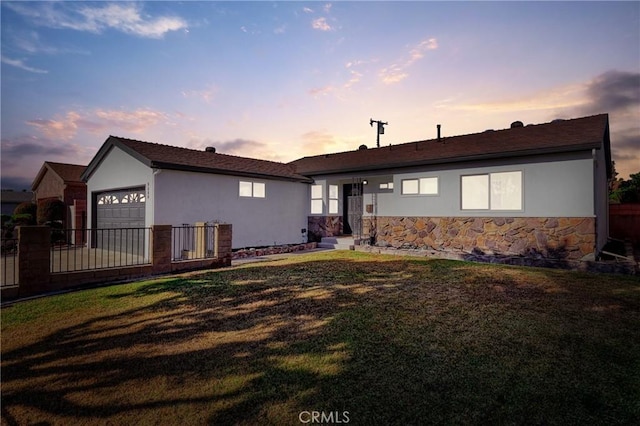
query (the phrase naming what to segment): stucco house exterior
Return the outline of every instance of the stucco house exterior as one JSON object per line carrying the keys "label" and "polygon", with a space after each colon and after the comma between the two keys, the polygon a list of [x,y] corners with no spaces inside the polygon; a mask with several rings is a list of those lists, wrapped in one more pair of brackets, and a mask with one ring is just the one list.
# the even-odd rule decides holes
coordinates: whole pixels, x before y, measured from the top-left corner
{"label": "stucco house exterior", "polygon": [[86,228],[86,201],[87,191],[85,182],[81,178],[82,174],[85,170],[86,166],[81,165],[61,163],[45,161],[36,176],[32,184],[32,189],[36,203],[38,204],[48,199],[57,199],[63,201],[67,207],[67,214],[65,220],[65,227],[70,228]]}
{"label": "stucco house exterior", "polygon": [[298,173],[312,178],[314,182],[309,188],[307,207],[309,234],[319,236],[352,234],[368,243],[386,247],[417,249],[450,250],[499,255],[522,255],[573,260],[591,257],[600,251],[608,239],[608,179],[611,174],[611,163],[608,114],[527,126],[515,121],[508,129],[451,137],[441,137],[438,125],[438,138],[371,149],[361,146],[359,150],[303,158],[292,162]]}
{"label": "stucco house exterior", "polygon": [[302,243],[310,239],[350,234],[361,243],[391,248],[445,250],[492,255],[516,255],[575,260],[596,256],[608,240],[608,179],[611,174],[611,161],[608,114],[531,125],[515,122],[507,129],[450,137],[440,137],[440,125],[434,139],[368,149],[364,146],[352,151],[301,158],[288,164],[215,153],[215,149],[195,150],[110,136],[81,175],[87,186],[89,228],[149,227],[154,224],[184,225],[199,222],[219,222],[233,224],[233,248]]}
{"label": "stucco house exterior", "polygon": [[89,224],[91,228],[149,227],[154,224],[179,226],[205,222],[229,223],[233,225],[233,248],[300,243],[307,241],[307,195],[311,178],[296,173],[293,165],[216,153],[215,149],[195,150],[110,136],[104,143],[81,177],[87,184]]}

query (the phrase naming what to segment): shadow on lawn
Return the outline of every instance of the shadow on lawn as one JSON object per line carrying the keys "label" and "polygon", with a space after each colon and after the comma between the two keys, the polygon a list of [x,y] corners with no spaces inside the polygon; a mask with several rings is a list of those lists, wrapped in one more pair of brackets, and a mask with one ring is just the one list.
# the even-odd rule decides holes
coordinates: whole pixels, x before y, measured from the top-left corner
{"label": "shadow on lawn", "polygon": [[[380,424],[522,422],[544,423],[553,415],[590,421],[612,407],[605,397],[586,389],[581,395],[571,374],[576,374],[585,360],[573,352],[586,342],[575,341],[564,345],[566,359],[577,357],[569,367],[554,359],[558,336],[548,333],[544,327],[579,326],[553,314],[542,327],[535,313],[504,309],[542,300],[558,308],[568,300],[565,293],[521,292],[518,277],[506,275],[499,279],[477,272],[478,267],[450,261],[384,261],[331,260],[282,265],[261,264],[147,284],[132,292],[112,297],[155,301],[114,315],[100,316],[60,330],[26,346],[2,354],[3,418],[10,425],[24,422],[12,414],[25,407],[33,413],[30,421],[90,421],[210,424],[300,424],[300,411],[322,411],[344,421],[345,410],[352,424]],[[632,367],[638,359],[621,352],[619,365]],[[574,411],[554,400],[555,396],[576,405]],[[613,406],[624,420],[632,412]],[[634,388],[623,384],[620,392]]]}

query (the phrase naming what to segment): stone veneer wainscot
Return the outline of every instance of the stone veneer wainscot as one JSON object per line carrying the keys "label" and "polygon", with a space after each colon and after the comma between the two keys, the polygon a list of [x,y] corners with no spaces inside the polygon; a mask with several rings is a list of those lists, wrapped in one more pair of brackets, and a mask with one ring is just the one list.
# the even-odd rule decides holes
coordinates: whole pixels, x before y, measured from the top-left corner
{"label": "stone veneer wainscot", "polygon": [[532,217],[501,217],[489,218],[467,217],[377,217],[364,219],[364,235],[375,236],[374,244],[384,247],[479,252],[487,254],[533,256],[541,256],[546,258],[576,260],[595,252],[595,217],[560,217],[554,218]]}

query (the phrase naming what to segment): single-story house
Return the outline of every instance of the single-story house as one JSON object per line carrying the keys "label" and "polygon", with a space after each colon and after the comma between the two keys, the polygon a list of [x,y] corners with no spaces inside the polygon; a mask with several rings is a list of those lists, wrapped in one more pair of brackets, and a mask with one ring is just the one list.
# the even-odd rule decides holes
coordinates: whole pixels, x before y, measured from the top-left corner
{"label": "single-story house", "polygon": [[230,223],[233,227],[233,248],[266,246],[306,242],[308,192],[311,179],[296,172],[294,166],[282,163],[215,153],[215,149],[195,150],[110,136],[91,161],[82,177],[87,182],[89,224],[91,228],[125,228],[148,227],[157,224],[180,226],[204,222]]}
{"label": "single-story house", "polygon": [[352,233],[380,246],[415,249],[454,250],[488,254],[529,255],[572,260],[598,254],[608,239],[608,179],[611,175],[611,164],[608,114],[588,117],[526,126],[517,120],[506,130],[488,130],[481,133],[441,138],[439,125],[434,139],[370,149],[362,145],[359,150],[303,158],[292,162],[297,172],[315,180],[309,191],[309,233],[326,236]]}
{"label": "single-story house", "polygon": [[37,205],[48,199],[55,199],[63,201],[67,208],[67,213],[64,219],[64,224],[66,228],[87,228],[86,215],[86,204],[87,190],[85,182],[81,178],[82,174],[86,168],[86,166],[45,161],[35,178],[31,186]]}
{"label": "single-story house", "polygon": [[150,226],[154,224],[178,225],[217,221],[233,224],[233,248],[299,243],[312,238],[350,234],[366,243],[389,247],[480,252],[487,254],[528,255],[567,259],[578,259],[599,253],[608,238],[608,180],[611,170],[608,114],[527,126],[515,121],[508,129],[451,137],[440,137],[440,125],[434,139],[369,149],[365,145],[353,151],[302,158],[287,164],[220,154],[213,148],[201,151],[115,137],[108,138],[82,175],[87,184],[89,226],[94,228]]}

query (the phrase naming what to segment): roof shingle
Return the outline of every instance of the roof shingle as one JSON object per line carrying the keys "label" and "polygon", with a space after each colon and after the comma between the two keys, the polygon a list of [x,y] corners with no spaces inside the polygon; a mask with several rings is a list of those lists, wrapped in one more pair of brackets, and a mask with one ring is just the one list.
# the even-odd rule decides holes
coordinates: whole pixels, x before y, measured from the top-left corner
{"label": "roof shingle", "polygon": [[548,123],[473,134],[420,141],[369,149],[306,157],[292,162],[296,167],[297,172],[306,175],[328,174],[442,163],[550,153],[555,152],[567,152],[595,148],[608,147],[608,117],[607,113],[588,117],[566,120],[559,120]]}
{"label": "roof shingle", "polygon": [[123,149],[149,166],[154,168],[183,170],[210,173],[216,173],[268,178],[276,178],[288,180],[309,182],[309,178],[297,173],[294,166],[283,163],[197,150],[110,136],[108,140]]}

